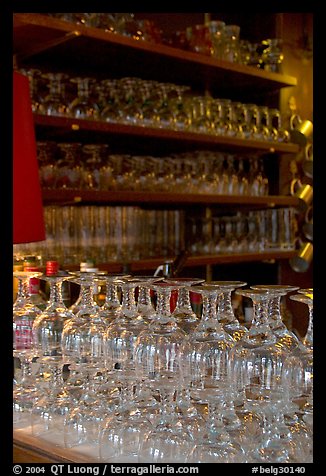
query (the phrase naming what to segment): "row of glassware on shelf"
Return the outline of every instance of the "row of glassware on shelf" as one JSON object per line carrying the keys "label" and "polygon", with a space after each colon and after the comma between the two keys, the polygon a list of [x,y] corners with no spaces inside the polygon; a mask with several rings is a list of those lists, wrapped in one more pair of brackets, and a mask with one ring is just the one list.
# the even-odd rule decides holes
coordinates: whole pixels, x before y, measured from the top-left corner
{"label": "row of glassware on shelf", "polygon": [[[14,304],[14,355],[21,362],[14,384],[14,422],[16,427],[31,431],[34,436],[56,442],[59,446],[89,452],[90,457],[102,462],[173,463],[235,463],[307,463],[313,460],[313,290],[287,285],[255,285],[245,288],[248,283],[241,281],[219,281],[207,282],[198,278],[172,278],[163,280],[158,277],[99,274],[95,271],[60,275],[52,262],[47,262],[46,274],[28,272],[14,273],[20,283],[18,296]],[[309,322],[305,336],[301,340],[287,328],[282,320],[281,301],[287,295],[309,307]],[[48,282],[50,287],[50,297],[47,307],[42,311],[31,304],[26,288],[32,275]],[[232,303],[232,295],[253,301],[252,319],[248,327],[242,325],[237,318]],[[67,309],[62,300],[62,283],[73,280],[80,285],[80,293],[76,302]],[[105,299],[101,307],[94,301],[93,294],[97,282],[106,282]],[[201,296],[203,304],[199,318],[190,306],[190,293]],[[171,308],[171,296],[177,291],[177,303]],[[64,374],[64,366],[69,366],[70,370]],[[121,291],[121,300],[117,293],[118,287]]]}
{"label": "row of glassware on shelf", "polygon": [[265,170],[263,158],[257,154],[245,155],[231,154],[202,150],[172,154],[164,157],[155,157],[151,155],[135,155],[110,153],[110,144],[85,144],[74,142],[37,141],[37,147],[40,179],[41,185],[44,189],[140,191],[180,193],[259,196],[269,195],[269,180]]}
{"label": "row of glassware on shelf", "polygon": [[67,264],[76,264],[91,257],[97,264],[114,261],[126,263],[140,259],[176,257],[182,250],[187,249],[190,255],[219,255],[219,254],[291,250],[296,249],[297,229],[296,211],[292,208],[270,209],[219,215],[208,218],[186,215],[185,210],[149,210],[138,207],[110,206],[45,206],[44,211],[46,230],[46,240],[42,242],[14,245],[15,253],[42,256],[44,262],[52,256]]}
{"label": "row of glassware on shelf", "polygon": [[251,103],[244,103],[224,98],[217,98],[210,95],[202,95],[192,90],[190,86],[142,79],[138,77],[129,77],[102,79],[81,76],[75,77],[62,72],[48,72],[33,68],[23,69],[19,70],[29,78],[33,112],[40,114],[95,120],[111,123],[121,123],[214,135],[275,142],[288,142],[290,138],[279,109]]}
{"label": "row of glassware on shelf", "polygon": [[[147,18],[141,19],[135,18],[135,13],[51,13],[50,15],[69,22],[120,34],[134,39],[138,41],[147,41],[153,43],[161,43],[209,56],[226,61],[243,64],[279,73],[284,58],[283,49],[283,41],[279,38],[270,38],[255,42],[251,42],[241,37],[241,27],[236,24],[228,24],[221,20],[208,20],[202,24],[190,25],[183,30],[178,30],[169,35],[160,29],[154,21]],[[159,15],[169,15],[163,13]]]}

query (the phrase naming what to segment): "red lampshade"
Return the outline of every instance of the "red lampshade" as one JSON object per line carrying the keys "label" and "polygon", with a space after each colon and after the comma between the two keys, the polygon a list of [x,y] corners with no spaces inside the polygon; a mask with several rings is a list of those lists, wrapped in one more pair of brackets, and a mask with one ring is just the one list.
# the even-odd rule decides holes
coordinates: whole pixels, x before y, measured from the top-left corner
{"label": "red lampshade", "polygon": [[14,70],[13,77],[13,243],[25,243],[45,240],[45,228],[43,212],[41,189],[38,170],[36,142],[28,78]]}

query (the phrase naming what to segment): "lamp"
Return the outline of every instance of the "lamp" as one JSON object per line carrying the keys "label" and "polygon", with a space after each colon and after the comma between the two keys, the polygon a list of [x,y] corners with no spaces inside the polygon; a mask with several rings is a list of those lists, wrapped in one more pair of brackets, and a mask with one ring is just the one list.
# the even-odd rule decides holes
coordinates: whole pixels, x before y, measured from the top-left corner
{"label": "lamp", "polygon": [[14,71],[13,74],[13,241],[15,244],[32,242],[45,240],[45,226],[44,221],[42,199],[38,168],[36,142],[31,102],[28,78],[20,73]]}

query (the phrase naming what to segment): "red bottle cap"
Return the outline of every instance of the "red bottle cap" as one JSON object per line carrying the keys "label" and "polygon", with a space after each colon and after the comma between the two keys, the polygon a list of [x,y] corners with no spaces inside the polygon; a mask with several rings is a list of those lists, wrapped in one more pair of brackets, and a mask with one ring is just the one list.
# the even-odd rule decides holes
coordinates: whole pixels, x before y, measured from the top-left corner
{"label": "red bottle cap", "polygon": [[59,269],[59,262],[57,261],[47,261],[46,264],[46,275],[55,275],[58,273]]}

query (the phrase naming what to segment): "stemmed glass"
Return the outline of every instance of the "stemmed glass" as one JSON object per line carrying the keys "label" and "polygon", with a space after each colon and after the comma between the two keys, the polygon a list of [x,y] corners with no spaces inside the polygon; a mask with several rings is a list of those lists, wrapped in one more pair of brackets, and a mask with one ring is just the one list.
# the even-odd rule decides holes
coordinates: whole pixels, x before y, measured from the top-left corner
{"label": "stemmed glass", "polygon": [[291,432],[290,428],[285,424],[284,415],[284,389],[280,386],[279,388],[255,390],[247,400],[246,405],[254,414],[258,415],[261,419],[259,436],[256,439],[256,443],[250,449],[248,453],[248,462],[255,463],[297,463],[310,461],[311,446],[312,442],[309,438],[301,439]]}
{"label": "stemmed glass", "polygon": [[240,324],[238,320],[235,315],[232,303],[232,294],[235,289],[245,286],[248,283],[241,281],[211,281],[209,284],[216,285],[220,288],[221,292],[219,295],[217,305],[217,318],[223,327],[224,330],[236,341],[242,338],[248,331],[246,327]]}
{"label": "stemmed glass", "polygon": [[[105,380],[104,349],[104,335],[107,325],[99,314],[99,307],[93,299],[93,288],[97,281],[103,278],[95,272],[80,272],[75,280],[81,287],[81,298],[78,311],[71,320],[66,321],[62,334],[62,346],[65,362],[73,365],[73,369],[79,371],[82,387],[82,395],[77,405],[75,405],[73,411],[66,415],[64,422],[64,439],[66,446],[72,446],[82,438],[89,442],[97,441],[99,426],[107,411],[101,396],[100,388]],[[82,426],[83,431],[79,430]]]}
{"label": "stemmed glass", "polygon": [[176,289],[177,285],[164,282],[151,284],[152,289],[156,292],[157,300],[156,311],[147,327],[138,336],[135,343],[134,354],[136,373],[139,380],[145,385],[150,387],[153,395],[157,394],[160,404],[160,412],[158,416],[158,420],[142,442],[139,451],[139,462],[184,462],[193,444],[191,432],[186,426],[182,425],[176,411],[176,399],[180,381],[180,352],[183,341],[187,339],[186,334],[177,324],[171,314],[170,301],[172,291]]}
{"label": "stemmed glass", "polygon": [[83,188],[90,190],[99,190],[104,187],[103,182],[103,168],[105,168],[103,157],[108,147],[106,144],[85,144],[83,147],[83,151],[87,157],[83,167],[83,177],[82,184]]}
{"label": "stemmed glass", "polygon": [[155,313],[154,304],[152,298],[152,293],[151,284],[164,280],[163,276],[152,276],[143,275],[135,277],[141,280],[138,286],[137,306],[137,310],[140,316],[142,316],[145,321],[150,321]]}
{"label": "stemmed glass", "polygon": [[40,180],[42,188],[52,189],[56,188],[57,172],[57,163],[55,159],[56,143],[51,141],[37,141],[37,156],[39,168],[39,172]]}
{"label": "stemmed glass", "polygon": [[191,124],[191,120],[190,99],[185,93],[190,91],[190,86],[178,85],[174,84],[172,86],[169,103],[171,115],[172,128],[176,130],[187,130]]}
{"label": "stemmed glass", "polygon": [[[248,333],[235,343],[230,355],[230,373],[232,377],[233,389],[237,394],[235,405],[238,414],[240,418],[250,411],[257,415],[262,420],[261,433],[249,457],[256,461],[272,461],[274,457],[281,462],[287,462],[292,461],[292,445],[288,428],[284,428],[284,415],[289,409],[289,399],[287,395],[287,387],[288,383],[284,373],[286,362],[290,355],[290,351],[279,344],[275,335],[269,325],[268,318],[268,308],[271,295],[266,289],[243,289],[234,291],[239,295],[251,299],[253,304],[253,318]],[[271,416],[276,415],[275,421],[270,421]],[[282,420],[280,424],[274,425],[276,420]],[[282,438],[279,436],[283,432]],[[283,441],[283,445],[279,442]]]}
{"label": "stemmed glass", "polygon": [[[119,80],[115,79],[105,79],[100,82],[100,101],[99,99],[100,107],[100,119],[109,122],[118,122],[121,120],[122,112],[121,108],[119,106]],[[102,96],[104,99],[102,102]]]}
{"label": "stemmed glass", "polygon": [[239,423],[233,407],[233,397],[229,380],[229,362],[230,352],[236,342],[229,333],[225,331],[222,324],[219,320],[217,310],[217,303],[224,289],[215,283],[204,283],[201,285],[197,285],[190,288],[192,292],[201,294],[203,303],[201,319],[198,325],[190,335],[188,344],[185,341],[185,346],[189,345],[189,354],[186,353],[188,361],[189,384],[190,394],[194,394],[199,402],[206,403],[206,387],[216,387],[222,389],[225,395],[223,420],[225,425],[231,428],[238,425]]}
{"label": "stemmed glass", "polygon": [[[32,376],[32,360],[34,355],[33,348],[32,329],[34,320],[42,312],[38,307],[33,305],[27,290],[30,279],[34,277],[40,277],[43,272],[31,272],[17,271],[13,273],[14,277],[18,279],[18,291],[16,299],[13,306],[13,355],[15,360],[14,371],[14,381],[13,398],[14,422],[21,423],[24,421],[27,413],[29,419],[31,410],[36,394],[36,388],[34,379]],[[20,367],[20,374],[18,377],[18,367]]]}
{"label": "stemmed glass", "polygon": [[308,307],[309,316],[308,321],[308,325],[306,333],[302,340],[305,347],[310,350],[313,350],[313,288],[303,288],[298,290],[298,293],[303,295],[303,297],[296,295],[290,297],[290,299],[300,302],[305,303]]}
{"label": "stemmed glass", "polygon": [[102,461],[119,461],[120,457],[132,462],[137,461],[137,452],[142,438],[151,429],[152,425],[149,415],[147,415],[146,408],[142,408],[142,389],[135,368],[134,350],[138,336],[148,326],[147,319],[142,316],[138,309],[135,294],[136,288],[150,285],[150,281],[156,280],[156,277],[126,277],[121,279],[122,299],[121,309],[117,316],[108,327],[105,334],[106,354],[106,366],[111,377],[115,382],[119,390],[119,406],[116,412],[104,420],[100,430],[99,439],[99,456]]}
{"label": "stemmed glass", "polygon": [[112,274],[107,274],[102,277],[103,281],[106,283],[105,288],[105,300],[102,306],[98,310],[99,315],[108,325],[118,316],[121,311],[122,306],[120,300],[118,293],[118,288],[123,282],[122,280],[131,276],[124,273],[114,273]]}
{"label": "stemmed glass", "polygon": [[47,115],[61,116],[65,116],[67,113],[67,105],[65,95],[65,85],[64,81],[68,78],[68,75],[63,73],[54,73],[46,73],[42,76],[48,80],[49,93],[44,99],[42,103],[42,112]]}
{"label": "stemmed glass", "polygon": [[174,284],[178,286],[177,293],[177,299],[175,308],[172,313],[172,317],[176,320],[177,325],[184,331],[189,335],[199,323],[199,319],[197,315],[192,308],[191,304],[189,286],[202,283],[206,280],[199,278],[175,277],[177,278],[166,278],[165,281],[170,284]]}
{"label": "stemmed glass", "polygon": [[77,84],[77,96],[73,100],[68,106],[67,110],[67,114],[74,117],[78,119],[98,119],[100,114],[99,107],[97,103],[91,98],[91,87],[95,81],[93,78],[85,77],[75,77],[70,79],[70,81]]}
{"label": "stemmed glass", "polygon": [[270,298],[268,308],[268,321],[272,331],[275,335],[279,344],[284,348],[290,351],[299,346],[300,348],[301,343],[295,334],[287,328],[282,319],[281,310],[281,299],[289,293],[300,289],[296,286],[274,284],[276,285],[252,285],[251,289],[265,289],[270,294]]}
{"label": "stemmed glass", "polygon": [[32,108],[33,113],[43,113],[42,106],[42,101],[43,101],[40,84],[41,72],[40,70],[33,68],[27,69],[20,69],[20,72],[27,76],[29,81],[30,95],[31,96]]}
{"label": "stemmed glass", "polygon": [[299,350],[295,348],[290,357],[286,362],[284,372],[285,383],[288,384],[289,392],[291,398],[299,406],[299,410],[302,418],[311,428],[313,423],[313,293],[308,293],[304,290],[303,292],[290,296],[290,299],[296,301],[306,304],[309,310],[309,319],[307,331],[303,340],[304,348]]}
{"label": "stemmed glass", "polygon": [[71,189],[80,189],[82,181],[83,169],[82,164],[80,160],[81,148],[81,143],[58,143],[57,145],[63,156],[63,157],[58,160],[56,164],[57,168],[56,179],[56,188]]}
{"label": "stemmed glass", "polygon": [[249,398],[252,393],[262,391],[268,392],[279,386],[281,381],[281,373],[283,364],[290,351],[282,349],[277,343],[277,340],[270,327],[268,321],[268,307],[270,296],[266,289],[237,289],[235,293],[252,300],[253,304],[253,317],[248,333],[244,334],[242,338],[236,342],[230,353],[230,370],[234,386],[234,390],[238,392],[239,408]]}
{"label": "stemmed glass", "polygon": [[64,363],[62,345],[62,334],[65,323],[75,315],[64,305],[62,294],[62,285],[64,281],[72,279],[74,275],[63,272],[59,272],[56,274],[49,273],[40,277],[40,279],[48,281],[50,285],[50,295],[48,304],[44,311],[37,316],[33,324],[33,345],[37,361],[43,371],[43,377],[49,376],[40,382],[40,396],[33,406],[32,413],[32,434],[37,435],[51,429],[60,428],[62,431],[63,425],[62,419],[69,408],[70,404],[70,397],[63,389],[63,367]]}
{"label": "stemmed glass", "polygon": [[188,386],[192,401],[208,407],[208,414],[204,428],[198,436],[196,443],[190,455],[191,461],[210,462],[233,462],[237,459],[241,460],[241,449],[233,440],[227,430],[240,426],[240,422],[232,406],[233,399],[229,368],[229,360],[230,352],[235,344],[234,340],[223,328],[217,317],[217,300],[222,291],[217,285],[206,283],[188,288],[193,292],[202,294],[203,305],[201,321],[182,346],[182,364],[184,384]]}
{"label": "stemmed glass", "polygon": [[99,311],[99,306],[96,302],[93,296],[94,285],[95,283],[95,278],[99,274],[96,272],[87,271],[83,272],[75,272],[76,279],[74,280],[79,286],[79,294],[76,300],[69,308],[72,313],[76,315],[81,311],[81,315],[87,314],[86,315],[94,313]]}

